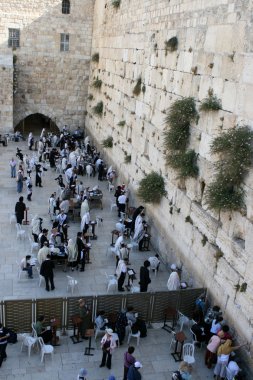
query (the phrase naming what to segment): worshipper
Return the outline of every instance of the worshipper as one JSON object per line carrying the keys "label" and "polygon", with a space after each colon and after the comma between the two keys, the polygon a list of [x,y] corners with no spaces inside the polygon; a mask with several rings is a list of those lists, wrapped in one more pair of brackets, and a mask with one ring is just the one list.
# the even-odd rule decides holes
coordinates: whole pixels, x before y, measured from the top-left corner
{"label": "worshipper", "polygon": [[99,311],[95,320],[96,327],[100,330],[105,330],[107,327],[108,321],[105,317],[105,312],[106,311],[102,310],[100,311]]}
{"label": "worshipper", "polygon": [[68,199],[64,199],[66,200],[62,200],[62,202],[60,204],[60,209],[63,210],[64,213],[67,214],[68,214],[70,205],[70,203]]}
{"label": "worshipper", "polygon": [[43,153],[44,151],[44,144],[42,140],[43,139],[40,139],[38,145],[38,152],[39,162],[41,162]]}
{"label": "worshipper", "polygon": [[119,207],[118,200],[118,198],[121,194],[121,189],[122,191],[121,186],[117,186],[114,196],[116,199],[116,203],[118,208]]}
{"label": "worshipper", "polygon": [[33,277],[33,273],[31,263],[31,255],[26,255],[21,261],[20,266],[22,270],[23,271],[27,271],[28,275],[28,278],[32,279]]}
{"label": "worshipper", "polygon": [[68,229],[67,220],[68,222],[67,216],[62,209],[60,213],[57,217],[56,220],[58,223],[58,231],[63,233],[64,239],[66,242],[68,239]]}
{"label": "worshipper", "polygon": [[125,230],[126,227],[125,226],[122,219],[120,219],[118,223],[116,223],[115,227],[117,231],[121,232],[123,234]]}
{"label": "worshipper", "polygon": [[118,198],[118,217],[121,217],[121,213],[125,213],[127,198],[124,191],[123,190],[121,194]]}
{"label": "worshipper", "polygon": [[29,201],[33,200],[31,199],[32,195],[32,187],[33,187],[31,178],[29,175],[26,180],[27,194],[27,200]]}
{"label": "worshipper", "polygon": [[228,365],[227,367],[231,374],[231,378],[234,379],[238,374],[240,370],[240,369],[238,365],[235,361],[231,360]]}
{"label": "worshipper", "polygon": [[172,264],[171,267],[172,272],[169,277],[167,284],[167,287],[169,291],[178,290],[180,289],[181,285],[179,276],[177,270],[178,272],[178,270],[175,264]]}
{"label": "worshipper", "polygon": [[33,134],[34,133],[30,132],[28,138],[28,146],[29,150],[32,150],[32,148],[34,144],[34,139]]}
{"label": "worshipper", "polygon": [[55,210],[56,204],[55,195],[56,194],[52,193],[48,201],[49,207],[49,213],[51,221],[53,221],[55,217]]}
{"label": "worshipper", "polygon": [[70,163],[69,165],[68,163],[67,168],[65,172],[65,178],[68,185],[71,186],[73,179],[73,169]]}
{"label": "worshipper", "polygon": [[21,225],[24,218],[24,214],[27,209],[25,203],[23,201],[23,196],[21,196],[20,198],[19,196],[19,201],[16,203],[15,208],[15,213],[17,221],[17,223]]}
{"label": "worshipper", "polygon": [[135,357],[132,354],[134,353],[135,349],[133,346],[129,346],[127,351],[124,354],[124,369],[123,380],[127,380],[127,374],[130,366],[134,364],[136,361]]}
{"label": "worshipper", "polygon": [[54,179],[58,181],[58,186],[61,188],[65,188],[65,184],[64,184],[62,175],[61,174],[56,178]]}
{"label": "worshipper", "polygon": [[68,162],[66,155],[65,156],[64,154],[61,162],[62,171],[64,174],[67,168]]}
{"label": "worshipper", "polygon": [[50,283],[52,292],[55,288],[54,283],[54,274],[53,270],[54,268],[54,264],[52,260],[51,261],[51,256],[52,255],[48,254],[45,261],[42,262],[40,270],[40,275],[42,275],[45,279],[46,286],[46,290],[49,291],[49,281]]}
{"label": "worshipper", "polygon": [[21,193],[23,189],[23,182],[24,178],[22,172],[22,171],[20,168],[18,171],[16,180],[17,184],[17,193]]}
{"label": "worshipper", "polygon": [[42,184],[42,174],[43,170],[40,164],[35,164],[36,177],[35,178],[35,186],[43,187]]}
{"label": "worshipper", "polygon": [[210,339],[206,348],[205,359],[205,365],[210,369],[215,361],[217,352],[218,349],[222,342],[223,343],[224,343],[222,330],[217,334],[219,335],[213,335]]}
{"label": "worshipper", "polygon": [[45,227],[42,231],[42,233],[40,237],[39,236],[40,245],[41,249],[43,247],[45,242],[48,244],[46,245],[49,245],[48,234],[48,229],[45,229]]}
{"label": "worshipper", "polygon": [[46,259],[49,254],[50,256],[50,248],[48,246],[48,242],[46,241],[44,241],[43,246],[38,252],[37,259],[39,264],[41,265]]}
{"label": "worshipper", "polygon": [[85,212],[82,218],[81,223],[81,231],[84,233],[82,234],[86,234],[89,228],[90,222],[90,214],[89,212]]}
{"label": "worshipper", "polygon": [[148,286],[151,282],[151,280],[149,276],[149,272],[148,268],[150,267],[150,264],[148,260],[145,260],[143,266],[140,267],[140,282],[139,280],[140,288],[140,292],[147,292]]}
{"label": "worshipper", "polygon": [[199,320],[191,327],[191,331],[195,334],[196,338],[196,346],[200,347],[201,346],[201,342],[203,342],[207,343],[209,338],[209,334],[208,336],[205,332],[204,326],[201,321],[202,320]]}
{"label": "worshipper", "polygon": [[119,251],[119,257],[120,259],[125,260],[126,258],[127,264],[129,264],[128,259],[129,261],[129,251],[126,245],[127,244],[121,243]]}
{"label": "worshipper", "polygon": [[87,380],[86,376],[88,373],[86,369],[82,368],[79,370],[79,372],[77,378],[77,380]]}
{"label": "worshipper", "polygon": [[85,300],[82,298],[83,299],[79,299],[78,304],[79,302],[79,315],[82,321],[81,323],[80,330],[82,339],[88,340],[86,339],[89,339],[85,337],[86,331],[91,323],[91,314],[90,310],[86,304]]}
{"label": "worshipper", "polygon": [[103,352],[102,359],[100,366],[100,367],[104,367],[106,365],[108,369],[111,369],[112,351],[116,348],[116,344],[114,339],[113,338],[113,330],[111,329],[105,329],[106,332],[101,341],[101,347]]}
{"label": "worshipper", "polygon": [[212,322],[211,329],[210,328],[210,333],[213,335],[217,335],[217,334],[221,329],[221,322],[223,321],[223,317],[219,316],[215,318]]}
{"label": "worshipper", "polygon": [[227,325],[223,325],[222,327],[221,325],[221,329],[218,333],[218,335],[221,331],[222,333],[222,338],[224,341],[228,339],[232,340],[232,336],[229,332],[229,326]]}
{"label": "worshipper", "polygon": [[76,243],[78,256],[77,254],[77,270],[79,264],[81,265],[80,272],[83,272],[85,269],[85,255],[86,247],[83,241],[82,240],[82,232],[78,232],[77,234]]}
{"label": "worshipper", "polygon": [[159,256],[157,253],[155,256],[149,257],[148,261],[150,262],[151,268],[153,271],[153,273],[156,269],[158,272],[160,264]]}
{"label": "worshipper", "polygon": [[126,331],[126,326],[128,325],[128,321],[126,315],[126,310],[124,309],[122,309],[122,311],[118,313],[118,314],[115,325],[115,331],[117,332],[119,339],[119,344],[122,345],[125,337]]}
{"label": "worshipper", "polygon": [[142,251],[143,239],[145,235],[144,224],[145,222],[143,218],[144,218],[145,215],[142,211],[137,217],[135,223],[135,227],[133,239],[134,242],[138,243],[139,247],[139,251]]}
{"label": "worshipper", "polygon": [[41,218],[37,215],[35,215],[31,222],[32,232],[32,234],[34,238],[34,242],[38,243],[38,237],[42,230],[42,218]]}
{"label": "worshipper", "polygon": [[191,380],[192,378],[191,371],[191,367],[188,363],[183,361],[183,362],[180,363],[179,370],[180,376],[181,374],[181,379],[184,380]]}
{"label": "worshipper", "polygon": [[67,250],[68,260],[68,264],[71,268],[72,271],[74,271],[74,267],[75,267],[77,263],[77,259],[78,253],[76,245],[72,239],[69,239],[68,241]]}
{"label": "worshipper", "polygon": [[226,371],[226,367],[228,364],[230,355],[233,351],[237,350],[243,346],[245,345],[232,346],[232,340],[227,339],[224,343],[220,345],[217,351],[218,359],[217,357],[217,362],[214,369],[214,378],[218,380],[220,378],[224,378],[225,376]]}
{"label": "worshipper", "polygon": [[8,342],[8,339],[10,335],[8,331],[3,325],[4,324],[0,323],[0,367],[2,366],[2,362],[6,360],[7,358],[6,350]]}
{"label": "worshipper", "polygon": [[84,214],[90,211],[90,210],[87,198],[85,195],[83,198],[83,203],[82,201],[80,215],[81,219],[83,218]]}
{"label": "worshipper", "polygon": [[41,337],[43,340],[45,344],[46,344],[52,341],[52,330],[45,327],[43,325],[45,322],[45,317],[46,316],[42,315],[38,317],[38,319],[35,324],[34,327],[37,333],[38,337]]}
{"label": "worshipper", "polygon": [[99,181],[103,181],[104,177],[104,164],[102,159],[98,167],[98,179]]}
{"label": "worshipper", "polygon": [[129,367],[127,375],[127,380],[141,380],[142,378],[142,376],[140,372],[138,371],[143,367],[142,364],[138,361],[137,360],[134,364]]}
{"label": "worshipper", "polygon": [[127,269],[127,259],[122,260],[120,259],[117,266],[116,271],[116,275],[118,279],[118,291],[122,292],[125,291],[123,287],[124,282],[126,277]]}
{"label": "worshipper", "polygon": [[11,178],[15,178],[16,176],[16,165],[17,165],[16,161],[12,156],[10,163],[9,163],[11,170]]}
{"label": "worshipper", "polygon": [[131,232],[134,232],[135,228],[135,223],[137,216],[143,212],[144,208],[143,206],[139,206],[134,212],[132,216]]}

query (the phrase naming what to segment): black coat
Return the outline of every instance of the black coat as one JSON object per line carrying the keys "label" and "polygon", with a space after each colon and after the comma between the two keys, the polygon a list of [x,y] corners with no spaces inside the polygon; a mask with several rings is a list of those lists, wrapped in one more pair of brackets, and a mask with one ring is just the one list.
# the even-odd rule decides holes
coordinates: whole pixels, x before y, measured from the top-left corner
{"label": "black coat", "polygon": [[24,219],[24,213],[26,209],[26,205],[22,202],[18,201],[15,206],[15,214],[19,216],[23,219]]}
{"label": "black coat", "polygon": [[54,264],[50,259],[46,259],[41,265],[40,274],[41,275],[45,277],[53,277],[54,273],[53,274]]}
{"label": "black coat", "polygon": [[149,276],[149,271],[146,267],[142,266],[140,269],[140,285],[144,287],[147,286],[148,286],[149,283],[151,283],[151,280]]}

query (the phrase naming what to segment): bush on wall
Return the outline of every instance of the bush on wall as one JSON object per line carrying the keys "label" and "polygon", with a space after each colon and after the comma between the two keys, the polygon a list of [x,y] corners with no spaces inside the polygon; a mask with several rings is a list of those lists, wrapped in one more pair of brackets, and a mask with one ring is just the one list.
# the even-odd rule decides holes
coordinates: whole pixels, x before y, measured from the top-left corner
{"label": "bush on wall", "polygon": [[162,176],[155,172],[152,172],[149,174],[144,178],[140,181],[140,185],[138,191],[138,195],[144,202],[149,203],[159,203],[163,195],[164,197],[167,193],[165,189],[165,185],[164,180]]}
{"label": "bush on wall", "polygon": [[253,133],[248,126],[231,130],[214,139],[211,145],[211,154],[219,154],[219,160],[216,165],[216,175],[215,179],[207,189],[207,202],[210,208],[218,210],[240,210],[244,205],[244,191],[242,187],[242,183],[246,173],[252,163],[253,153]]}
{"label": "bush on wall", "polygon": [[97,115],[101,117],[103,113],[103,102],[101,101],[97,103],[98,104],[93,107],[93,112]]}
{"label": "bush on wall", "polygon": [[168,126],[169,124],[169,130],[164,132],[164,146],[167,151],[169,151],[166,155],[166,162],[177,171],[180,177],[196,176],[198,173],[197,162],[197,156],[194,150],[186,150],[189,142],[190,134],[190,124],[197,118],[198,114],[197,112],[194,98],[190,97],[175,101],[171,106],[165,121]]}
{"label": "bush on wall", "polygon": [[107,138],[102,141],[102,146],[105,148],[112,148],[113,146],[113,138],[110,136],[107,137]]}
{"label": "bush on wall", "polygon": [[216,97],[218,96],[213,95],[213,90],[211,89],[209,89],[208,93],[208,97],[203,100],[200,106],[199,110],[208,112],[209,111],[217,111],[221,109],[222,108],[221,101],[221,100]]}

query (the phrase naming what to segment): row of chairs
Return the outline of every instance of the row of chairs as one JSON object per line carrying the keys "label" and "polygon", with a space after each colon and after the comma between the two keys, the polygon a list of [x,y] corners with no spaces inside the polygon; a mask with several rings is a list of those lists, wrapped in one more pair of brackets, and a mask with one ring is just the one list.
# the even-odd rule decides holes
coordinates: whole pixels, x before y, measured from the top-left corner
{"label": "row of chairs", "polygon": [[45,354],[51,354],[51,355],[53,359],[54,347],[51,345],[45,345],[43,340],[42,338],[37,336],[37,333],[33,322],[32,325],[32,333],[31,335],[24,333],[26,334],[21,334],[22,343],[21,346],[21,353],[23,349],[25,347],[27,347],[28,352],[28,356],[30,357],[32,348],[36,350],[40,347],[41,353],[41,362],[43,362]]}

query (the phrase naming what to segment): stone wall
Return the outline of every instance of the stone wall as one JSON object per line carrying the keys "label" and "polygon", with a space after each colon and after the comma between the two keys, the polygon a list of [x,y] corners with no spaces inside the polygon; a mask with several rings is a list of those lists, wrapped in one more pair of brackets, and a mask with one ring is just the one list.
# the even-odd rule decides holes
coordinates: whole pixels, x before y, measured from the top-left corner
{"label": "stone wall", "polygon": [[[20,48],[15,49],[14,53],[17,57],[17,90],[14,97],[14,127],[25,117],[35,113],[39,113],[51,118],[60,129],[66,124],[73,129],[79,126],[83,127],[88,83],[93,22],[93,0],[72,0],[70,14],[62,14],[62,0],[28,0],[24,1],[14,0],[10,1],[4,0],[1,3],[0,26],[0,51],[8,47],[8,28],[20,28]],[[60,33],[70,33],[70,48],[68,52],[60,52]],[[13,50],[10,47],[9,54]]]}
{"label": "stone wall", "polygon": [[[207,2],[198,0],[122,0],[119,9],[113,8],[109,0],[96,0],[92,52],[99,53],[99,63],[91,62],[89,97],[87,108],[86,128],[99,145],[108,136],[113,136],[113,148],[104,150],[105,156],[110,158],[120,173],[121,178],[129,185],[137,206],[138,202],[134,195],[140,180],[153,169],[164,176],[168,194],[158,206],[146,205],[152,229],[152,242],[169,264],[175,260],[183,265],[183,269],[192,274],[193,281],[208,288],[213,300],[221,306],[229,323],[235,327],[242,341],[248,341],[252,352],[253,334],[253,261],[252,257],[253,231],[252,199],[253,195],[253,169],[245,180],[247,215],[242,215],[238,212],[218,214],[208,208],[204,201],[206,188],[214,176],[214,158],[210,153],[210,143],[214,137],[236,125],[253,125],[252,88],[253,83],[252,28],[251,17],[252,7],[247,2],[236,0],[211,0]],[[183,97],[193,96],[198,104],[207,96],[209,88],[222,100],[222,110],[208,113],[201,112],[198,124],[192,126],[190,147],[198,153],[199,175],[197,179],[179,180],[175,172],[165,165],[163,142],[164,121],[167,109],[174,100]],[[177,50],[166,54],[164,42],[176,35],[180,44]],[[138,77],[142,78],[143,91],[138,97],[132,94]],[[104,108],[102,117],[95,115],[92,109],[99,101],[103,101]],[[103,81],[100,91],[93,88],[92,82],[97,77]],[[248,287],[245,293],[236,290],[234,286],[246,282]],[[131,164],[124,164],[125,154],[131,155]],[[217,248],[223,252],[223,257],[216,256]],[[185,222],[187,216],[191,217],[192,223]],[[125,126],[118,126],[119,121],[125,121]]]}
{"label": "stone wall", "polygon": [[0,93],[0,130],[4,132],[8,132],[12,131],[13,125],[13,59],[12,54],[9,54],[7,50],[4,54],[0,51],[0,76],[1,80]]}

